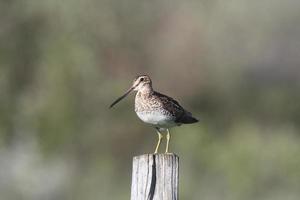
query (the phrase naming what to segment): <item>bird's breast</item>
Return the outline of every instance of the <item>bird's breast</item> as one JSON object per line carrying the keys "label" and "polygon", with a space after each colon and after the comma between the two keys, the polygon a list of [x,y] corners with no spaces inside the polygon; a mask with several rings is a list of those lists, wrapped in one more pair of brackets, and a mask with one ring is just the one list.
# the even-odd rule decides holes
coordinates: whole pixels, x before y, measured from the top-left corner
{"label": "bird's breast", "polygon": [[136,97],[135,98],[135,111],[137,115],[143,122],[151,124],[158,127],[163,127],[167,128],[169,127],[176,126],[175,120],[175,116],[174,116],[169,112],[163,108],[162,104],[154,98],[151,98],[151,96],[140,94],[142,93],[137,93]]}
{"label": "bird's breast", "polygon": [[137,116],[143,121],[146,123],[148,123],[158,127],[170,127],[178,125],[174,122],[174,117],[169,115],[167,115],[159,111],[139,111],[141,112],[136,112]]}

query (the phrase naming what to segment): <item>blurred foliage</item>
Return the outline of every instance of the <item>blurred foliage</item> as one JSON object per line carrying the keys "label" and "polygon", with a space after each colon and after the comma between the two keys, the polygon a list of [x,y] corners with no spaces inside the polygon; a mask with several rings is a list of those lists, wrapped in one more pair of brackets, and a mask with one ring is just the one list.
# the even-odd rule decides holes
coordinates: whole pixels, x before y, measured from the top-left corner
{"label": "blurred foliage", "polygon": [[127,89],[137,74],[148,74],[153,78],[154,88],[175,98],[200,119],[201,123],[172,129],[171,149],[179,155],[181,160],[180,179],[180,199],[262,199],[284,199],[295,200],[300,198],[300,134],[300,54],[300,2],[291,0],[232,1],[177,1],[156,1],[134,0],[130,1],[102,0],[71,1],[35,0],[0,0],[0,192],[3,199],[128,199],[130,195],[131,167],[132,156],[152,152],[156,141],[155,131],[137,118],[133,110],[133,95],[122,102],[114,109],[108,110],[110,103]]}

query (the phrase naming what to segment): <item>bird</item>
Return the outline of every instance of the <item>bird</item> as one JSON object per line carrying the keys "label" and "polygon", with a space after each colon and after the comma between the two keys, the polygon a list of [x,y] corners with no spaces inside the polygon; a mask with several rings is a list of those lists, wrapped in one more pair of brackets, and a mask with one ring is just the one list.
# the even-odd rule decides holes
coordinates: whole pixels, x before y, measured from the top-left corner
{"label": "bird", "polygon": [[194,117],[193,117],[191,113],[183,108],[177,101],[170,97],[153,90],[151,78],[147,75],[138,75],[134,80],[131,87],[120,97],[115,100],[110,106],[111,108],[116,104],[123,99],[130,93],[134,90],[136,92],[135,99],[135,111],[138,117],[144,122],[151,125],[155,128],[158,135],[158,140],[155,149],[154,154],[157,154],[161,141],[163,137],[162,133],[165,132],[167,133],[166,138],[167,139],[165,153],[168,154],[169,152],[170,133],[169,130],[170,128],[184,124],[191,124],[200,121]]}

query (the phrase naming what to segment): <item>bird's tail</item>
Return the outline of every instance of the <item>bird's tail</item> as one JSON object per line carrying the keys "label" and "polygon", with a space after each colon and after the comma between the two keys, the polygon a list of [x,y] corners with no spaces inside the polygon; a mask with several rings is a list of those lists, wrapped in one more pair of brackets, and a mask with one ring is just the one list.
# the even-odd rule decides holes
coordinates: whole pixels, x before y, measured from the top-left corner
{"label": "bird's tail", "polygon": [[185,116],[187,117],[183,117],[181,120],[181,123],[188,124],[196,123],[200,121],[199,120],[191,116]]}
{"label": "bird's tail", "polygon": [[176,120],[176,122],[186,124],[190,124],[199,122],[199,120],[195,118],[190,114],[192,113],[186,112],[185,114],[180,117],[180,118]]}

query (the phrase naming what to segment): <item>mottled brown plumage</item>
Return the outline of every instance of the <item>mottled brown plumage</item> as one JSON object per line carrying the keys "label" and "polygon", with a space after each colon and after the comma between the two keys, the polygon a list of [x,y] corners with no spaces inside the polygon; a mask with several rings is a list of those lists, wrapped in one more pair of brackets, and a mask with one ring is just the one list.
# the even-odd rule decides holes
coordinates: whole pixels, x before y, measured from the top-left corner
{"label": "mottled brown plumage", "polygon": [[192,114],[184,109],[177,101],[172,98],[165,95],[157,92],[153,90],[152,86],[152,82],[149,76],[145,75],[141,75],[136,77],[131,88],[122,96],[115,101],[110,107],[112,107],[121,100],[125,97],[133,90],[137,92],[135,99],[135,111],[140,119],[146,123],[153,125],[157,129],[159,136],[159,140],[155,150],[156,154],[162,137],[161,131],[167,130],[167,141],[166,154],[168,151],[168,147],[170,136],[169,132],[169,128],[183,124],[187,124],[199,122],[196,118],[192,117]]}

